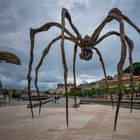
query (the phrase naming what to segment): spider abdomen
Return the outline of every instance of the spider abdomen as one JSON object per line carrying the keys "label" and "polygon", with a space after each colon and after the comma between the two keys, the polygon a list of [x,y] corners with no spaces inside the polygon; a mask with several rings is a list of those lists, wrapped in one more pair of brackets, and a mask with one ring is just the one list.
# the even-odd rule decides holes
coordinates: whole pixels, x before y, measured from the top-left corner
{"label": "spider abdomen", "polygon": [[91,49],[86,48],[82,48],[84,49],[81,49],[81,53],[79,54],[80,58],[85,60],[88,61],[92,58],[93,53]]}
{"label": "spider abdomen", "polygon": [[90,38],[91,40],[90,36],[86,35],[83,39],[81,43],[81,52],[79,56],[80,56],[80,58],[85,60],[88,61],[92,58],[92,54],[93,54],[91,47],[89,46]]}

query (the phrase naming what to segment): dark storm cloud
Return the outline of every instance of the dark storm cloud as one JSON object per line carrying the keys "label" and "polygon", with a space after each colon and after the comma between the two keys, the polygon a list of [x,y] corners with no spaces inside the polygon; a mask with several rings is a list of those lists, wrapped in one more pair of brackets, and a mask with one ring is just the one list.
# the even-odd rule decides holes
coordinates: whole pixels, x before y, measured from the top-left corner
{"label": "dark storm cloud", "polygon": [[[39,27],[44,24],[51,21],[61,22],[61,11],[62,7],[66,7],[69,11],[71,15],[73,22],[83,37],[87,34],[91,35],[97,27],[103,20],[107,15],[110,9],[116,7],[120,8],[126,16],[127,15],[135,24],[140,26],[140,19],[139,15],[140,11],[140,1],[138,0],[83,0],[55,0],[51,1],[45,0],[36,1],[32,0],[26,0],[22,1],[16,0],[0,0],[0,20],[1,18],[0,27],[0,50],[4,50],[12,52],[16,54],[21,60],[22,64],[21,66],[17,66],[10,64],[0,64],[0,78],[2,81],[4,86],[7,87],[25,88],[27,84],[26,77],[28,70],[29,52],[30,48],[29,31],[30,28],[35,28]],[[54,87],[60,82],[63,82],[63,67],[61,59],[60,40],[54,44],[50,51],[49,55],[45,59],[43,65],[39,71],[39,86],[42,90]],[[86,81],[90,82],[104,78],[103,73],[99,59],[96,53],[93,51],[93,59],[88,62],[80,60],[79,55],[81,49],[78,49],[76,69],[77,79],[78,83],[81,83],[82,81]],[[116,74],[116,66],[119,61],[120,55],[120,38],[113,36],[106,39],[96,46],[101,51],[106,67],[107,74],[113,75]],[[39,62],[39,60],[43,51],[49,42],[54,38],[60,34],[60,29],[55,28],[46,33],[41,33],[36,36],[35,44],[33,69],[32,76],[34,80],[35,68]],[[68,69],[68,82],[73,82],[72,68],[73,54],[73,43],[66,42],[65,46]],[[126,32],[134,41],[135,46],[134,51],[134,61],[139,61],[139,43],[140,37],[138,33],[126,23]],[[114,21],[107,24],[101,33],[102,35],[109,31],[115,30],[119,32],[119,24]],[[67,21],[65,26],[72,32],[73,32]],[[127,59],[125,66],[129,65]],[[34,85],[32,81],[32,88],[34,88]]]}

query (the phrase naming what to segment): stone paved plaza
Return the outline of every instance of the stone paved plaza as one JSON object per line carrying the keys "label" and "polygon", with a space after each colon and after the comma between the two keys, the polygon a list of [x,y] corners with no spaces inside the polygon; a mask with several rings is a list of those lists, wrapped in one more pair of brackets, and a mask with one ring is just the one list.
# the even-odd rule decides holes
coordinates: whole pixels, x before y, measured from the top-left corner
{"label": "stone paved plaza", "polygon": [[65,120],[65,108],[42,108],[41,116],[38,116],[38,108],[34,108],[35,118],[31,119],[30,109],[27,109],[26,106],[12,107],[0,107],[0,140],[140,140],[140,110],[133,110],[133,114],[130,114],[130,109],[120,108],[120,112],[117,126],[117,130],[115,133],[113,130],[114,118],[115,110],[113,111],[111,106],[95,105],[81,105],[76,112],[76,109],[72,108],[69,109],[69,125],[67,128]]}

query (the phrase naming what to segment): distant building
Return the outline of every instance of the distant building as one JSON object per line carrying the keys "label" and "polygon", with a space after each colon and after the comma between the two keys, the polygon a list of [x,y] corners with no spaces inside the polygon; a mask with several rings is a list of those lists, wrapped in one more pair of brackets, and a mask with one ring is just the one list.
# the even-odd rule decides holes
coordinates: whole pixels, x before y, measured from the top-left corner
{"label": "distant building", "polygon": [[[79,91],[90,90],[98,88],[105,88],[106,86],[106,84],[105,79],[103,79],[95,82],[84,84],[78,85],[77,88]],[[60,83],[56,86],[58,87],[54,89],[50,89],[49,92],[52,94],[64,94],[65,92],[65,88],[64,84]],[[107,82],[110,88],[111,87],[117,87],[118,81],[117,77],[119,76],[117,75],[113,76],[115,77],[108,76],[107,78]],[[129,86],[130,84],[130,74],[123,74],[122,81],[124,86]],[[140,76],[133,76],[134,85],[135,84],[140,84]],[[68,91],[68,92],[73,91],[74,85],[70,83],[69,83],[67,87]]]}
{"label": "distant building", "polygon": [[[65,88],[64,84],[60,83],[58,85],[57,83],[57,88],[55,89],[51,89],[50,88],[49,93],[54,94],[64,94],[65,92]],[[73,84],[69,83],[67,85],[67,90],[69,93],[72,88],[73,88]]]}
{"label": "distant building", "polygon": [[59,88],[64,86],[64,84],[60,83],[58,84],[57,85],[58,89]]}
{"label": "distant building", "polygon": [[[116,87],[118,83],[118,78],[117,80],[118,76],[119,75],[115,75],[113,79],[107,80],[107,82],[110,88],[111,87]],[[129,86],[130,82],[130,74],[123,74],[122,81],[123,85],[125,86]],[[106,86],[105,79],[101,80],[96,82],[96,87],[101,88],[107,87]],[[140,82],[140,76],[133,76],[134,85],[135,84],[139,84]]]}
{"label": "distant building", "polygon": [[84,90],[91,90],[95,88],[95,84],[82,84],[77,86],[81,91]]}
{"label": "distant building", "polygon": [[[65,88],[64,84],[60,83],[58,85],[57,83],[57,88],[53,89],[51,89],[50,88],[49,93],[54,94],[64,94],[65,92]],[[95,88],[95,84],[83,84],[79,85],[75,88],[81,91],[84,90],[90,90]],[[68,92],[73,91],[74,85],[70,83],[69,84],[68,82],[67,87]]]}

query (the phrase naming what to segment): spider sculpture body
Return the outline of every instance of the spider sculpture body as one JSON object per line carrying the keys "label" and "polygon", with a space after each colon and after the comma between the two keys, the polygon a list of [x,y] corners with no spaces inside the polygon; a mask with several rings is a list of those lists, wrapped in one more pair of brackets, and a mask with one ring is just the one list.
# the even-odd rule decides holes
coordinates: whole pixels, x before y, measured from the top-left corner
{"label": "spider sculpture body", "polygon": [[[62,7],[61,20],[61,24],[55,22],[51,22],[44,25],[38,28],[34,29],[30,29],[31,48],[30,51],[29,69],[27,77],[28,83],[28,95],[29,95],[31,111],[32,117],[34,117],[30,92],[31,78],[32,80],[31,75],[33,60],[34,40],[36,34],[42,32],[47,31],[51,28],[56,27],[60,29],[62,34],[52,40],[44,50],[40,60],[35,70],[35,81],[34,79],[35,86],[40,100],[40,93],[38,85],[38,75],[39,69],[42,64],[44,59],[47,55],[49,51],[52,46],[56,41],[61,40],[61,48],[62,62],[64,70],[64,80],[66,96],[66,121],[68,126],[68,105],[67,84],[67,78],[68,70],[66,62],[64,43],[65,40],[73,41],[74,45],[73,68],[74,86],[74,93],[76,90],[76,81],[75,68],[77,51],[77,47],[81,48],[81,52],[79,55],[81,59],[88,61],[92,58],[93,51],[95,51],[99,57],[100,62],[102,67],[105,78],[107,90],[109,87],[106,78],[106,72],[104,62],[102,56],[100,52],[96,46],[99,43],[108,36],[115,35],[119,37],[121,42],[121,56],[117,66],[118,78],[118,89],[117,93],[118,97],[118,103],[116,108],[116,112],[114,126],[114,130],[116,130],[116,126],[120,104],[123,94],[122,79],[123,71],[123,67],[126,57],[127,52],[127,48],[128,46],[129,54],[129,59],[131,71],[131,79],[130,83],[132,96],[131,97],[131,111],[132,113],[133,93],[133,63],[132,58],[133,42],[126,34],[125,36],[124,25],[124,21],[125,21],[129,24],[140,34],[140,30],[129,18],[122,14],[122,13],[119,9],[115,8],[111,9],[108,14],[106,18],[103,21],[96,29],[91,36],[91,37],[87,35],[83,38],[82,39],[81,35],[73,23],[70,15],[67,9],[63,8]],[[102,30],[108,22],[112,22],[110,21],[115,20],[119,23],[119,32],[113,31],[108,32],[102,36],[100,38],[99,36]],[[67,19],[73,31],[75,32],[76,36],[71,33],[70,31],[65,28],[65,19]],[[41,106],[41,99],[40,102],[39,112],[40,114]],[[111,95],[111,99],[112,101],[112,97]],[[112,104],[113,106],[113,101]]]}

